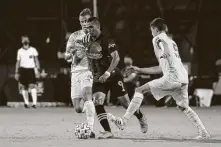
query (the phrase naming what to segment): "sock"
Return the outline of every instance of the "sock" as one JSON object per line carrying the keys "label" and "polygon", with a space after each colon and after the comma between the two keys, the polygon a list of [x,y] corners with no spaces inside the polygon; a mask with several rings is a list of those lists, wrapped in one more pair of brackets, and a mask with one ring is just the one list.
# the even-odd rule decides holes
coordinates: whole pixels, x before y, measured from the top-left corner
{"label": "sock", "polygon": [[[142,112],[141,112],[139,108],[137,111],[135,111],[134,115],[138,118],[136,119],[141,119],[143,116]],[[125,101],[119,101],[124,108],[127,109],[129,107],[129,103],[131,102]]]}
{"label": "sock", "polygon": [[108,120],[107,119],[107,115],[103,105],[97,105],[99,106],[95,106],[96,111],[98,119],[101,125],[105,131],[107,131],[111,132],[111,131]]}
{"label": "sock", "polygon": [[31,93],[33,104],[34,105],[38,104],[37,103],[37,92],[36,88],[32,88],[34,89],[31,89]]}
{"label": "sock", "polygon": [[22,90],[22,94],[24,101],[25,104],[29,105],[29,100],[28,91],[26,90]]}
{"label": "sock", "polygon": [[134,114],[137,118],[138,119],[144,118],[143,117],[143,115],[140,109],[138,109]]}
{"label": "sock", "polygon": [[86,101],[84,104],[85,111],[86,115],[86,117],[88,124],[91,128],[92,132],[93,131],[94,119],[95,112],[95,108],[94,104],[92,100],[88,100],[90,101]]}
{"label": "sock", "polygon": [[205,128],[203,124],[197,114],[189,107],[190,108],[185,109],[183,112],[190,120],[195,126],[199,131],[205,130]]}
{"label": "sock", "polygon": [[126,123],[132,116],[139,108],[143,100],[143,96],[144,97],[142,93],[135,92],[133,99],[132,99],[128,108],[124,116],[123,115],[124,123]]}

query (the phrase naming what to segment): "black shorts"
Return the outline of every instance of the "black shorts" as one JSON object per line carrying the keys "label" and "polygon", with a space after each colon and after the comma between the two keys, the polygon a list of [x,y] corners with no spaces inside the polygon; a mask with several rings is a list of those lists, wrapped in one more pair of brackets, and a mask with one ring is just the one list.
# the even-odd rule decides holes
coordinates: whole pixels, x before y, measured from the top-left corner
{"label": "black shorts", "polygon": [[97,92],[101,92],[107,95],[107,94],[110,89],[111,94],[112,96],[112,93],[115,98],[123,96],[128,93],[127,92],[124,86],[123,82],[123,78],[121,74],[115,74],[114,76],[105,83],[97,82],[93,82],[92,90],[93,94]]}
{"label": "black shorts", "polygon": [[27,87],[29,84],[36,84],[36,80],[34,68],[20,68],[19,71],[20,76],[19,79],[20,84],[22,84],[22,85]]}

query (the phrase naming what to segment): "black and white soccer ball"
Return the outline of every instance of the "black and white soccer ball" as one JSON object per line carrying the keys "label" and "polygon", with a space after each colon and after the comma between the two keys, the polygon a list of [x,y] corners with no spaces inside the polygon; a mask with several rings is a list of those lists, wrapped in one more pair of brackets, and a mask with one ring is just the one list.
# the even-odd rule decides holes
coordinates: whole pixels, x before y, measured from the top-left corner
{"label": "black and white soccer ball", "polygon": [[92,132],[92,131],[88,124],[84,123],[82,123],[78,125],[75,127],[75,136],[79,139],[86,139],[90,138],[90,136]]}

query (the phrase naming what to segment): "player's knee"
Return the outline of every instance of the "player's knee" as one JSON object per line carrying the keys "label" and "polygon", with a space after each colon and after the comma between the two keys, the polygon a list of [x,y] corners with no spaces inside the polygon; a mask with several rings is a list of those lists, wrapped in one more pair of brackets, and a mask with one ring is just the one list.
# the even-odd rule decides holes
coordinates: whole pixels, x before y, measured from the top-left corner
{"label": "player's knee", "polygon": [[35,84],[30,84],[29,87],[31,89],[35,88]]}
{"label": "player's knee", "polygon": [[135,89],[135,94],[137,92],[138,93],[145,94],[146,93],[150,93],[150,88],[148,84],[146,84],[144,85],[139,87]]}
{"label": "player's knee", "polygon": [[91,88],[86,88],[85,90],[84,88],[83,97],[84,101],[92,100],[92,93]]}
{"label": "player's knee", "polygon": [[94,97],[93,100],[94,98],[94,102],[95,106],[102,105],[103,105],[104,101],[104,98],[102,97]]}
{"label": "player's knee", "polygon": [[139,93],[143,94],[144,89],[141,87],[139,87],[135,89],[135,93]]}
{"label": "player's knee", "polygon": [[27,90],[27,89],[24,85],[20,85],[20,89],[23,90]]}

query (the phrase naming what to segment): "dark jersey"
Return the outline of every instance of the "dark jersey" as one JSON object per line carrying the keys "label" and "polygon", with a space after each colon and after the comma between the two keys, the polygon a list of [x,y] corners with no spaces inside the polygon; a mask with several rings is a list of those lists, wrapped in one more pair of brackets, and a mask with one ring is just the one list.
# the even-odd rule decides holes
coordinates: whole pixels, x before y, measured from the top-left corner
{"label": "dark jersey", "polygon": [[91,68],[91,70],[93,74],[94,82],[99,82],[99,79],[109,67],[111,63],[112,57],[111,58],[111,53],[117,50],[117,48],[115,44],[113,43],[110,44],[108,41],[108,37],[102,33],[101,33],[99,37],[93,42],[89,45],[87,55],[89,59],[89,64]]}

